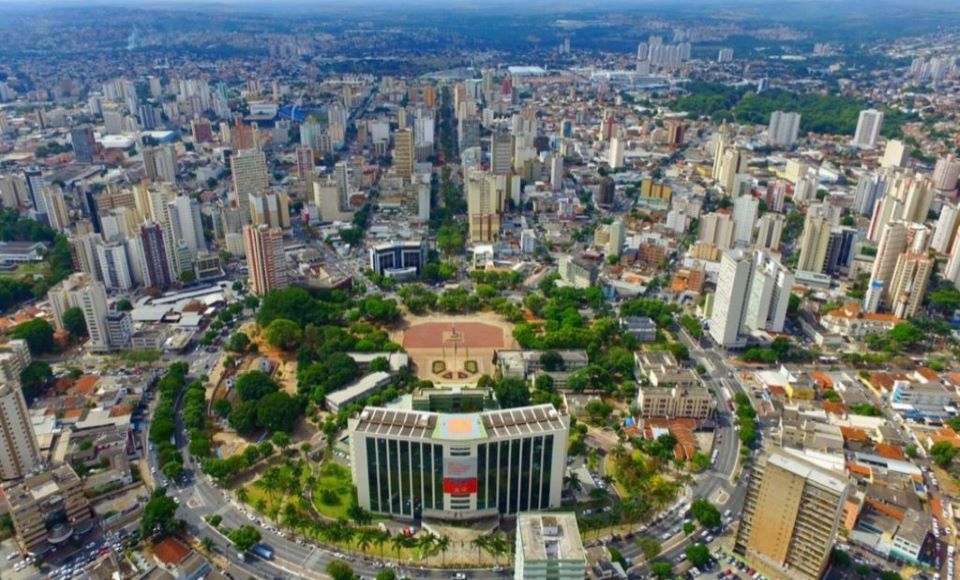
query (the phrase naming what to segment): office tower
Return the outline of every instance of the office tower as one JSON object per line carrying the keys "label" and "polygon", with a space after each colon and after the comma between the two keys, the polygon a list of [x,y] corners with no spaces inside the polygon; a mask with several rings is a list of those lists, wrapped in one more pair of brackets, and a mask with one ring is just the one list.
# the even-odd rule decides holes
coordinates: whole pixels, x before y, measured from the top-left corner
{"label": "office tower", "polygon": [[107,296],[105,287],[102,283],[95,281],[90,282],[73,290],[72,300],[83,312],[89,338],[87,348],[92,352],[108,352],[110,348],[106,326],[107,304]]}
{"label": "office tower", "polygon": [[564,164],[562,155],[556,154],[550,158],[550,182],[552,191],[557,191],[561,190],[563,186]]}
{"label": "office tower", "polygon": [[958,178],[960,178],[960,161],[952,153],[938,160],[935,166],[933,174],[933,186],[938,192],[947,193],[955,192],[957,188]]}
{"label": "office tower", "polygon": [[800,252],[796,270],[823,273],[825,269],[832,225],[829,219],[820,215],[811,209],[806,216],[800,243]]}
{"label": "office tower", "polygon": [[845,274],[849,272],[855,253],[856,247],[860,237],[860,231],[852,227],[833,227],[830,233],[825,269],[826,273],[832,275]]}
{"label": "office tower", "polygon": [[759,208],[759,201],[750,195],[743,195],[734,199],[733,219],[735,224],[735,231],[734,238],[735,242],[749,245],[752,239],[753,229],[757,219]]}
{"label": "office tower", "polygon": [[736,234],[736,223],[729,214],[723,214],[712,212],[701,216],[698,232],[698,241],[704,242],[712,245],[721,250],[729,249],[733,246]]}
{"label": "office tower", "polygon": [[473,147],[480,147],[480,120],[475,117],[466,117],[458,119],[458,150],[461,155],[466,150]]}
{"label": "office tower", "polygon": [[615,201],[615,182],[611,176],[603,176],[600,180],[597,191],[596,200],[598,205],[602,207],[612,207]]}
{"label": "office tower", "polygon": [[394,144],[393,167],[396,174],[400,177],[408,178],[412,176],[414,169],[416,158],[415,151],[414,134],[411,129],[400,129],[394,133]]}
{"label": "office tower", "polygon": [[76,162],[86,164],[92,164],[96,153],[96,143],[94,135],[93,128],[89,126],[84,126],[71,129],[70,134]]}
{"label": "office tower", "polygon": [[0,387],[0,479],[8,480],[22,478],[39,467],[42,461],[39,446],[25,400],[18,382],[4,382]]}
{"label": "office tower", "polygon": [[28,194],[34,211],[39,216],[40,220],[45,222],[48,209],[45,204],[45,200],[42,193],[46,185],[40,167],[33,166],[24,170],[24,178],[26,182]]}
{"label": "office tower", "polygon": [[513,162],[513,157],[514,145],[513,138],[508,132],[500,130],[493,133],[491,137],[491,149],[490,154],[491,158],[490,171],[493,175],[510,175]]}
{"label": "office tower", "polygon": [[501,216],[505,206],[504,191],[498,187],[496,175],[481,173],[474,173],[468,177],[466,187],[467,193],[469,228],[469,238],[471,242],[493,242],[499,237]]}
{"label": "office tower", "polygon": [[142,225],[137,238],[138,242],[138,251],[139,265],[145,286],[162,289],[170,286],[175,280],[172,259],[173,248],[164,228],[159,223],[149,222]]}
{"label": "office tower", "polygon": [[868,149],[876,147],[884,117],[883,113],[874,109],[868,109],[860,112],[858,122],[854,139],[852,144],[857,147]]}
{"label": "office tower", "polygon": [[269,188],[269,181],[265,155],[261,150],[249,149],[236,152],[231,158],[231,168],[233,180],[233,192],[231,204],[241,210],[241,217],[244,223],[249,223],[250,217],[249,200],[250,194],[259,193]]}
{"label": "office tower", "polygon": [[250,202],[252,222],[253,226],[264,225],[286,229],[290,227],[289,197],[285,191],[278,191],[251,195]]}
{"label": "office tower", "polygon": [[754,246],[757,249],[763,249],[778,252],[786,220],[785,216],[769,212],[762,215],[758,223],[758,233],[756,242]]}
{"label": "office tower", "polygon": [[305,179],[313,174],[314,164],[314,156],[313,149],[308,146],[301,145],[296,150],[297,174],[301,179]]}
{"label": "office tower", "polygon": [[619,137],[613,137],[610,141],[610,145],[608,159],[608,164],[612,170],[624,166],[625,142],[623,138]]}
{"label": "office tower", "polygon": [[734,550],[771,576],[816,580],[824,573],[835,538],[847,495],[846,478],[780,449],[775,449],[763,456],[750,475],[745,503],[737,533]]}
{"label": "office tower", "polygon": [[791,148],[795,145],[798,137],[801,114],[793,112],[774,111],[771,115],[768,128],[768,143],[773,146]]}
{"label": "office tower", "polygon": [[128,260],[126,246],[122,243],[115,241],[97,245],[97,253],[104,284],[109,290],[129,290],[133,288],[133,281]]}
{"label": "office tower", "polygon": [[368,256],[371,270],[377,275],[409,279],[419,276],[428,259],[428,248],[426,240],[418,241],[401,241],[382,243],[369,249]]}
{"label": "office tower", "polygon": [[251,291],[257,295],[263,295],[272,290],[281,289],[288,285],[288,280],[286,262],[283,246],[283,237],[281,228],[272,228],[262,225],[260,226],[244,226],[243,230],[244,244],[249,271]]}
{"label": "office tower", "polygon": [[909,251],[901,254],[898,258],[887,297],[887,308],[897,317],[903,319],[909,319],[916,315],[922,303],[934,265],[934,260],[930,258],[925,251]]}
{"label": "office tower", "polygon": [[170,222],[170,232],[174,240],[184,241],[194,256],[201,251],[206,251],[206,243],[204,237],[199,203],[180,193],[174,200],[167,204],[167,211]]}
{"label": "office tower", "polygon": [[793,274],[766,250],[751,252],[737,249],[724,252],[721,259],[720,271],[710,321],[710,334],[721,347],[735,347],[745,345],[746,333],[758,330],[782,332],[790,294],[793,284]]}
{"label": "office tower", "polygon": [[515,578],[527,580],[577,580],[587,576],[587,554],[583,546],[575,513],[524,513],[517,516],[516,546],[515,553]]}
{"label": "office tower", "polygon": [[620,256],[625,242],[626,233],[624,221],[621,219],[615,219],[609,226],[609,237],[606,250],[607,256]]}
{"label": "office tower", "polygon": [[946,203],[942,207],[934,231],[931,243],[931,248],[942,254],[946,254],[953,245],[953,241],[960,223],[960,208],[955,204]]}
{"label": "office tower", "polygon": [[889,140],[886,144],[884,154],[880,161],[881,168],[898,168],[905,167],[909,159],[910,152],[906,145],[901,141],[897,140]]}

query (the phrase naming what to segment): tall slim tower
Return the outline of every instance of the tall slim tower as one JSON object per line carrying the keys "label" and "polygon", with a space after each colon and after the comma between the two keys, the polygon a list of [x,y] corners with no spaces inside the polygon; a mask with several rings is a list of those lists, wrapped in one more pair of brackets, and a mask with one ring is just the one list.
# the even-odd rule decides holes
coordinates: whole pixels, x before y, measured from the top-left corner
{"label": "tall slim tower", "polygon": [[86,164],[92,164],[95,154],[96,144],[93,129],[88,125],[84,126],[71,129],[70,134],[76,162]]}
{"label": "tall slim tower", "polygon": [[241,217],[245,224],[250,222],[249,198],[250,194],[262,192],[269,188],[269,176],[267,171],[266,158],[264,153],[258,149],[248,149],[236,152],[231,159],[231,168],[233,180],[233,196],[231,200],[233,206],[241,209]]}
{"label": "tall slim tower", "polygon": [[800,243],[800,253],[796,270],[801,271],[807,271],[820,273],[824,271],[830,239],[832,225],[828,219],[811,210],[807,214]]}
{"label": "tall slim tower", "polygon": [[251,290],[255,295],[265,295],[269,290],[282,289],[288,285],[288,280],[286,264],[283,248],[283,237],[281,228],[271,228],[264,225],[259,227],[247,226],[243,227],[244,242],[249,270]]}
{"label": "tall slim tower", "polygon": [[879,138],[880,132],[884,118],[883,112],[873,109],[868,109],[860,112],[853,145],[862,148],[870,149],[875,147]]}
{"label": "tall slim tower", "polygon": [[413,130],[408,128],[399,130],[394,134],[394,151],[393,164],[396,174],[401,177],[408,178],[412,176],[416,159]]}
{"label": "tall slim tower", "polygon": [[490,152],[491,158],[490,170],[493,175],[510,175],[512,166],[512,158],[514,149],[513,138],[508,132],[500,130],[493,133],[491,137],[491,148]]}
{"label": "tall slim tower", "polygon": [[23,477],[40,465],[41,459],[39,446],[21,388],[16,383],[8,382],[0,385],[0,479],[9,480]]}
{"label": "tall slim tower", "polygon": [[74,290],[72,299],[83,312],[89,338],[88,347],[92,352],[106,352],[110,350],[106,319],[108,310],[106,290],[103,284],[97,281],[90,281],[89,283]]}
{"label": "tall slim tower", "polygon": [[204,238],[199,204],[185,195],[180,194],[168,206],[168,211],[170,222],[170,229],[173,239],[185,242],[193,257],[202,250],[206,250],[206,244]]}
{"label": "tall slim tower", "polygon": [[142,276],[146,285],[151,287],[164,288],[172,284],[175,279],[171,256],[172,248],[163,227],[157,223],[146,223],[141,226],[138,238],[138,251]]}

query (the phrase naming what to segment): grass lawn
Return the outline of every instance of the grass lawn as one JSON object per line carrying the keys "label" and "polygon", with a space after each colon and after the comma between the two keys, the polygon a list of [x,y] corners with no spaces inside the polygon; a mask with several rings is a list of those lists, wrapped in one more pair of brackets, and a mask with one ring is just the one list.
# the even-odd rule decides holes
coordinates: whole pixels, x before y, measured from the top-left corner
{"label": "grass lawn", "polygon": [[320,469],[316,485],[313,491],[314,505],[323,516],[334,519],[343,518],[348,518],[347,513],[352,501],[353,485],[351,474],[348,468],[338,464],[329,462],[323,464]]}
{"label": "grass lawn", "polygon": [[25,276],[33,276],[38,274],[43,275],[48,275],[48,268],[46,264],[42,262],[36,263],[24,263],[19,265],[16,269],[9,271],[0,271],[0,277],[8,277],[19,278]]}

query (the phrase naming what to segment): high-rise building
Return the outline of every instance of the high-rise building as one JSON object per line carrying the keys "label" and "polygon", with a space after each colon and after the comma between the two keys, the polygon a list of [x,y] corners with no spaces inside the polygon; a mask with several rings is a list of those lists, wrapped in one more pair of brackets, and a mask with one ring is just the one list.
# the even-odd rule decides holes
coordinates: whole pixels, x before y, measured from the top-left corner
{"label": "high-rise building", "polygon": [[4,382],[0,387],[0,479],[8,480],[22,478],[40,466],[42,460],[38,443],[22,390],[17,382]]}
{"label": "high-rise building", "polygon": [[792,112],[774,111],[771,115],[768,130],[768,144],[779,147],[792,148],[796,143],[798,136],[801,117],[799,113]]}
{"label": "high-rise building", "polygon": [[621,219],[615,219],[609,226],[609,238],[607,243],[606,252],[608,256],[620,256],[624,246],[626,234],[624,221]]}
{"label": "high-rise building", "polygon": [[883,112],[873,109],[868,109],[860,112],[857,126],[853,143],[854,146],[867,149],[874,148],[877,144],[884,118]]}
{"label": "high-rise building", "polygon": [[887,183],[887,179],[885,174],[880,174],[872,173],[863,176],[857,183],[852,210],[859,215],[866,216],[872,215],[876,206],[876,201],[885,195]]}
{"label": "high-rise building", "polygon": [[726,63],[732,62],[734,53],[733,49],[729,48],[723,48],[719,50],[718,55],[717,62],[721,64]]}
{"label": "high-rise building", "polygon": [[85,493],[85,485],[70,465],[61,465],[12,484],[5,485],[3,491],[10,508],[9,512],[16,532],[17,543],[21,551],[38,553],[50,545],[56,545],[70,540],[76,531],[79,536],[93,529],[93,513]]}
{"label": "high-rise building", "polygon": [[170,226],[171,239],[185,242],[194,257],[201,251],[206,251],[206,245],[204,237],[199,203],[186,195],[180,194],[167,205],[167,210]]}
{"label": "high-rise building", "polygon": [[882,232],[871,272],[870,285],[864,300],[864,312],[875,313],[880,304],[890,304],[888,298],[897,264],[901,254],[908,250],[915,253],[925,253],[929,244],[929,231],[925,226],[901,221],[895,221],[888,224]]}
{"label": "high-rise building", "polygon": [[281,229],[262,225],[257,227],[251,226],[243,227],[244,245],[249,271],[251,291],[257,295],[263,295],[272,290],[285,288],[288,284],[288,280],[286,260],[283,248],[283,235]]}
{"label": "high-rise building", "polygon": [[427,262],[428,248],[425,240],[419,241],[404,241],[381,243],[368,250],[370,269],[379,276],[415,278],[421,274],[422,268]]}
{"label": "high-rise building", "polygon": [[563,156],[559,154],[554,154],[550,159],[550,183],[552,192],[561,190],[563,186],[564,164]]}
{"label": "high-rise building", "polygon": [[97,256],[97,247],[102,241],[101,237],[97,234],[90,233],[68,237],[73,265],[76,271],[86,273],[96,280],[102,280],[103,276]]}
{"label": "high-rise building", "polygon": [[46,222],[48,211],[42,192],[46,186],[40,167],[33,166],[24,170],[24,178],[27,186],[27,190],[33,210],[40,221]]}
{"label": "high-rise building", "polygon": [[941,208],[940,213],[934,231],[931,243],[931,248],[942,254],[948,253],[953,244],[953,241],[960,223],[960,207],[954,204],[946,203]]}
{"label": "high-rise building", "polygon": [[886,144],[884,154],[880,162],[881,168],[898,168],[905,167],[910,157],[910,152],[908,148],[902,141],[896,140],[888,140]]}
{"label": "high-rise building", "polygon": [[909,319],[916,315],[922,303],[934,265],[934,260],[930,258],[926,252],[907,251],[898,257],[887,298],[887,308],[897,317],[903,319]]}
{"label": "high-rise building", "polygon": [[112,241],[97,245],[97,253],[104,284],[108,289],[117,290],[129,290],[133,288],[133,281],[128,260],[126,245],[116,241]]}
{"label": "high-rise building", "polygon": [[778,252],[781,239],[786,220],[785,216],[779,214],[768,212],[761,216],[758,223],[758,230],[757,239],[754,247],[757,249],[763,249]]}
{"label": "high-rise building", "polygon": [[807,213],[801,238],[799,259],[796,267],[797,271],[805,271],[823,273],[825,269],[832,225],[829,219],[811,210]]}
{"label": "high-rise building", "polygon": [[480,120],[475,117],[463,117],[458,120],[458,150],[461,155],[468,149],[475,147],[480,147]]}
{"label": "high-rise building", "polygon": [[494,175],[510,175],[513,164],[514,140],[512,136],[506,131],[500,130],[494,132],[491,137],[490,164],[490,172]]}
{"label": "high-rise building", "polygon": [[94,135],[93,128],[88,125],[74,128],[70,130],[71,140],[75,156],[76,163],[92,164],[96,153],[96,143]]}
{"label": "high-rise building", "polygon": [[109,352],[111,348],[108,339],[106,320],[108,309],[106,289],[102,283],[97,281],[90,281],[89,283],[72,291],[73,295],[72,300],[83,312],[89,338],[87,345],[88,350],[96,353]]}
{"label": "high-rise building", "polygon": [[610,141],[608,160],[608,165],[613,169],[619,168],[624,166],[625,146],[625,140],[620,137],[613,137]]}
{"label": "high-rise building", "polygon": [[749,245],[752,240],[752,234],[757,219],[759,208],[759,201],[750,195],[742,195],[734,199],[733,218],[735,225],[735,231],[734,238],[735,242]]}
{"label": "high-rise building", "polygon": [[587,576],[587,555],[582,543],[575,513],[524,513],[518,515],[517,520],[514,578],[528,580],[579,580]]}
{"label": "high-rise building", "polygon": [[414,135],[413,130],[406,128],[395,131],[394,138],[394,143],[393,166],[395,172],[399,177],[410,178],[413,174],[416,159]]}
{"label": "high-rise building", "polygon": [[790,294],[793,284],[793,275],[771,254],[765,251],[750,252],[737,249],[723,252],[710,323],[710,334],[719,345],[725,347],[744,346],[747,332],[758,330],[782,332]]}
{"label": "high-rise building", "polygon": [[772,577],[785,577],[815,580],[823,575],[839,524],[847,494],[846,478],[782,450],[773,450],[760,460],[750,475],[745,503],[735,541],[734,551],[746,557],[755,567]]}
{"label": "high-rise building", "polygon": [[492,242],[498,238],[500,231],[501,216],[505,206],[505,199],[504,190],[498,186],[498,181],[496,175],[481,173],[473,173],[468,177],[466,187],[467,193],[469,228],[469,237],[471,242]]}
{"label": "high-rise building", "polygon": [[147,222],[141,226],[137,239],[137,245],[139,265],[145,286],[164,289],[174,283],[175,277],[172,258],[172,241],[168,239],[168,234],[161,224],[154,222]]}
{"label": "high-rise building", "polygon": [[698,231],[698,241],[704,242],[712,245],[721,250],[729,249],[733,247],[736,234],[736,223],[729,214],[712,212],[707,214],[702,214]]}
{"label": "high-rise building", "polygon": [[615,201],[615,182],[613,178],[609,176],[603,176],[600,180],[597,191],[596,201],[598,206],[605,207],[612,207]]}
{"label": "high-rise building", "polygon": [[314,154],[313,150],[310,146],[302,145],[296,148],[297,172],[298,177],[305,179],[313,174],[314,164]]}
{"label": "high-rise building", "polygon": [[733,190],[737,174],[747,173],[748,156],[745,152],[734,146],[730,146],[721,141],[717,146],[712,176],[729,195]]}
{"label": "high-rise building", "polygon": [[231,158],[231,167],[233,182],[233,187],[231,204],[241,210],[241,217],[244,223],[249,223],[250,219],[249,199],[251,194],[263,192],[269,188],[269,176],[267,170],[265,153],[257,149],[248,149],[236,152]]}
{"label": "high-rise building", "polygon": [[957,188],[958,178],[960,178],[960,161],[952,153],[938,160],[935,166],[933,174],[933,184],[935,189],[939,192],[947,193],[954,192]]}
{"label": "high-rise building", "polygon": [[289,198],[286,192],[281,190],[251,195],[250,202],[252,225],[256,226],[264,225],[286,229],[290,229],[290,221]]}
{"label": "high-rise building", "polygon": [[175,183],[177,167],[174,146],[171,144],[154,147],[148,147],[144,148],[142,154],[145,174],[148,180],[169,183]]}

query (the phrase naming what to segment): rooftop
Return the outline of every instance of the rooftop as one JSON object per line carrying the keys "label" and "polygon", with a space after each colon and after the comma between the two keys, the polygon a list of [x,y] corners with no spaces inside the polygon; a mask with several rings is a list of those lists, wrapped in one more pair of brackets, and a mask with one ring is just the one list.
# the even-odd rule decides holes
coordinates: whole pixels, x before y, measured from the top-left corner
{"label": "rooftop", "polygon": [[538,433],[553,432],[566,429],[565,421],[551,404],[467,414],[450,414],[420,411],[374,408],[367,408],[360,414],[355,427],[356,431],[380,436],[442,440],[462,441],[489,437],[514,437]]}
{"label": "rooftop", "polygon": [[525,562],[553,560],[586,561],[586,555],[578,528],[575,513],[553,513],[549,514],[527,513],[518,515],[517,520],[517,531],[523,551],[523,557]]}

